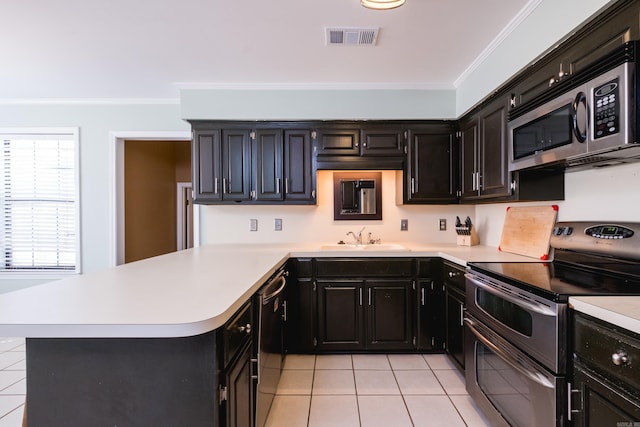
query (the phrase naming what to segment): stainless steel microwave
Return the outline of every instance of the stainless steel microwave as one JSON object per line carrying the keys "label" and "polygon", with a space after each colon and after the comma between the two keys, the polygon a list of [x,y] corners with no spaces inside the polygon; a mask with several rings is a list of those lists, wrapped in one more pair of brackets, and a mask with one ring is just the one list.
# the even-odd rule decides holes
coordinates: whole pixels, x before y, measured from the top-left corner
{"label": "stainless steel microwave", "polygon": [[[640,144],[637,144],[637,99],[635,79],[635,61],[626,61],[572,88],[550,100],[510,120],[508,124],[509,164],[510,171],[557,164],[565,167],[601,164],[614,164],[630,161],[640,160]],[[583,73],[595,74],[588,70]]]}

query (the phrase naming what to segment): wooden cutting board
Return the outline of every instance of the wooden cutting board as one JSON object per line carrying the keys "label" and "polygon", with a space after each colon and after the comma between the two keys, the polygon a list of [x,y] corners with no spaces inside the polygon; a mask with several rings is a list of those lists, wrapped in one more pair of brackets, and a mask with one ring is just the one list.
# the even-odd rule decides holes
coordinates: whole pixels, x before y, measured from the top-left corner
{"label": "wooden cutting board", "polygon": [[498,250],[545,260],[549,258],[549,243],[551,234],[556,221],[558,208],[558,205],[545,206],[508,207],[506,213],[500,244]]}

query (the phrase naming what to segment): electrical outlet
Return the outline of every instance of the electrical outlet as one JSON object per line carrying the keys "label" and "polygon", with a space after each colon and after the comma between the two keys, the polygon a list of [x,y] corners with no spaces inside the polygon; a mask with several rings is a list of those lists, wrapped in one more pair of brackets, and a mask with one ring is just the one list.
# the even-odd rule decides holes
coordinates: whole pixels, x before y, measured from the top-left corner
{"label": "electrical outlet", "polygon": [[276,218],[274,222],[274,230],[277,231],[281,231],[282,229],[282,219],[278,218]]}
{"label": "electrical outlet", "polygon": [[447,228],[447,224],[446,219],[439,219],[439,230],[442,231],[446,231]]}
{"label": "electrical outlet", "polygon": [[250,231],[258,231],[258,220],[256,219],[250,219]]}
{"label": "electrical outlet", "polygon": [[403,231],[407,231],[408,229],[408,220],[406,219],[401,219],[401,226],[400,230]]}

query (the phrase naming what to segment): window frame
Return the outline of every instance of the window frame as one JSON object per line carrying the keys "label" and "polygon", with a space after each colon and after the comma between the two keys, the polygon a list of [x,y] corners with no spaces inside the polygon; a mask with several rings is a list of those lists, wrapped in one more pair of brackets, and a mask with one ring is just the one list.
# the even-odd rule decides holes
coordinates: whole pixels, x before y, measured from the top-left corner
{"label": "window frame", "polygon": [[4,138],[13,136],[23,138],[31,135],[36,136],[68,137],[73,140],[74,150],[74,207],[76,220],[75,223],[75,242],[76,260],[74,269],[67,270],[45,269],[24,269],[8,270],[0,265],[0,279],[59,279],[80,274],[82,273],[81,218],[80,151],[80,133],[78,127],[55,127],[11,128],[6,128],[0,127],[0,137]]}

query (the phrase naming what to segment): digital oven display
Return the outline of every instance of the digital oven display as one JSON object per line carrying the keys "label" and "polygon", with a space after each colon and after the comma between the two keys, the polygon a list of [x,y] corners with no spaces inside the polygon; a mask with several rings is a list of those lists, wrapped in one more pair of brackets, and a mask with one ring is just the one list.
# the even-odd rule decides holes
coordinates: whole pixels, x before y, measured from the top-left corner
{"label": "digital oven display", "polygon": [[601,234],[605,236],[614,235],[618,234],[618,227],[614,227],[608,226],[610,227],[603,227],[601,231]]}

